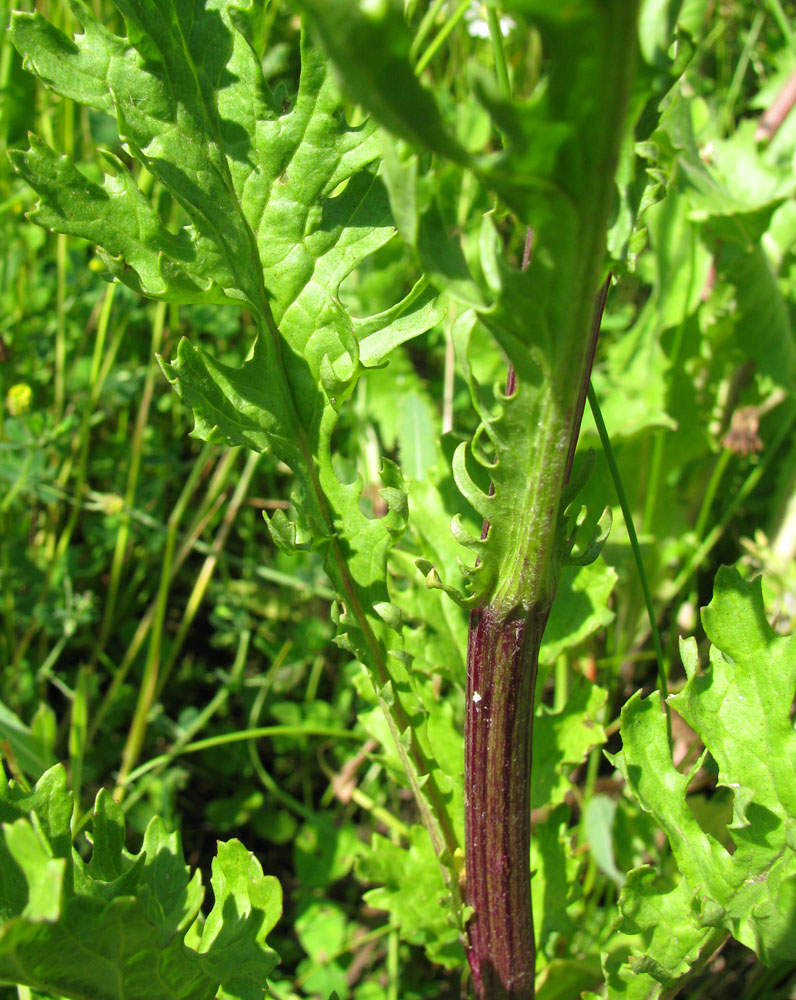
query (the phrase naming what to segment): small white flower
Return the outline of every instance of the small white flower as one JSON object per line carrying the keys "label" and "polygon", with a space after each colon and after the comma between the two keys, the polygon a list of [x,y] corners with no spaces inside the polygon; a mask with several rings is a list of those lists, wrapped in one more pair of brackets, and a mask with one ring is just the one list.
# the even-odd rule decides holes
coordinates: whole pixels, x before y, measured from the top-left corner
{"label": "small white flower", "polygon": [[[466,11],[464,16],[467,23],[467,29],[469,34],[473,37],[481,38],[485,39],[489,38],[489,30],[484,6],[479,3],[473,3],[470,8]],[[516,25],[516,22],[508,16],[500,17],[500,26],[501,32],[504,36],[510,33]]]}

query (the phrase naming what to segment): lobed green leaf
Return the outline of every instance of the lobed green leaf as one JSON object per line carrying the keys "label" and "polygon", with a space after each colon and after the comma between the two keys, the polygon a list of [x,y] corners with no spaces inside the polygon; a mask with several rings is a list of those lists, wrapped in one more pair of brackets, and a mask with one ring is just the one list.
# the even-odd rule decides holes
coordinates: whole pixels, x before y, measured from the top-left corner
{"label": "lobed green leaf", "polygon": [[215,903],[205,922],[198,951],[186,946],[186,936],[201,919],[199,912],[204,894],[198,870],[190,877],[177,833],[168,833],[159,818],[151,820],[138,855],[126,852],[122,809],[101,789],[94,808],[91,858],[87,864],[71,845],[72,794],[66,788],[66,772],[60,764],[45,772],[29,794],[2,778],[0,797],[0,978],[73,1000],[211,1000],[220,994],[232,1000],[261,1000],[278,957],[265,941],[281,913],[281,891],[276,879],[264,876],[258,861],[236,841],[219,843],[212,876]]}
{"label": "lobed green leaf", "polygon": [[96,242],[114,276],[145,295],[177,302],[232,302],[246,308],[254,321],[255,341],[242,367],[225,366],[200,347],[183,341],[165,374],[194,411],[196,436],[271,453],[293,469],[296,484],[293,519],[279,511],[270,523],[272,539],[282,548],[319,547],[341,600],[335,610],[339,643],[366,665],[389,720],[390,731],[440,855],[454,851],[452,826],[442,833],[445,805],[434,787],[432,750],[421,750],[413,734],[423,727],[424,708],[410,681],[400,634],[402,618],[387,583],[387,557],[407,521],[406,489],[398,469],[386,460],[381,471],[381,495],[388,512],[372,519],[360,510],[362,480],[342,481],[333,464],[333,435],[341,409],[365,367],[381,364],[392,349],[435,325],[442,316],[435,294],[422,280],[377,316],[351,317],[338,295],[345,277],[395,236],[387,193],[377,171],[380,143],[374,122],[351,125],[325,57],[303,37],[298,92],[272,92],[246,35],[253,2],[232,4],[224,0],[115,0],[126,27],[126,37],[108,32],[82,0],[71,4],[84,32],[71,40],[36,14],[14,16],[10,35],[31,69],[56,91],[114,116],[125,148],[172,196],[186,221],[177,227],[159,217],[131,173],[111,159],[116,175],[97,185],[34,138],[28,151],[15,154],[16,167],[42,195],[36,221]]}
{"label": "lobed green leaf", "polygon": [[408,848],[399,847],[380,835],[374,835],[369,851],[357,864],[358,873],[365,879],[380,882],[380,887],[368,891],[364,898],[370,905],[387,911],[400,927],[402,936],[407,941],[425,946],[432,960],[449,968],[460,968],[464,959],[456,925],[448,919],[446,909],[441,903],[445,897],[445,887],[440,876],[439,868],[424,830],[415,825],[411,832],[411,842]]}
{"label": "lobed green leaf", "polygon": [[[634,696],[622,711],[623,750],[613,758],[643,808],[651,812],[666,834],[683,880],[667,891],[650,893],[652,871],[641,868],[629,878],[620,902],[627,927],[644,930],[650,945],[643,968],[661,983],[681,975],[700,947],[716,932],[730,933],[768,963],[796,958],[793,929],[796,922],[796,780],[793,767],[796,740],[790,716],[796,681],[795,638],[776,636],[765,618],[760,580],[747,584],[734,569],[722,568],[716,578],[713,600],[703,611],[703,623],[711,644],[709,668],[699,673],[695,640],[680,644],[688,683],[670,702],[700,736],[718,768],[718,783],[733,791],[733,818],[727,829],[735,846],[733,854],[701,828],[685,797],[702,760],[686,776],[673,767],[659,696]],[[677,947],[669,934],[653,942],[654,921],[650,908],[654,904],[669,911],[682,933]]]}

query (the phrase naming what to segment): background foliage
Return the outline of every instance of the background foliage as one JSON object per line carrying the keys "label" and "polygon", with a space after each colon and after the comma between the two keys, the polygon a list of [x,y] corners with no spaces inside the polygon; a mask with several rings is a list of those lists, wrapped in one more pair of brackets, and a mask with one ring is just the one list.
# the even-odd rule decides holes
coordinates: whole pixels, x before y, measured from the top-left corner
{"label": "background foliage", "polygon": [[[330,585],[316,551],[288,554],[272,545],[260,514],[284,510],[296,485],[278,459],[189,438],[193,418],[162,377],[154,354],[171,361],[185,334],[229,365],[242,365],[252,342],[252,320],[233,306],[146,303],[124,286],[102,283],[105,266],[82,239],[45,233],[24,220],[36,196],[0,157],[0,375],[3,384],[0,417],[0,735],[6,767],[24,784],[33,784],[58,760],[67,763],[79,849],[98,789],[116,789],[134,856],[152,831],[179,831],[186,861],[209,876],[217,839],[242,842],[283,886],[284,916],[267,938],[282,959],[269,981],[279,997],[401,998],[459,996],[462,958],[455,932],[437,903],[438,868],[407,793],[377,705],[348,653],[334,646]],[[710,732],[688,715],[692,651],[681,658],[678,639],[694,637],[705,662],[708,646],[696,610],[710,602],[717,566],[736,563],[744,578],[764,573],[761,601],[777,632],[793,629],[796,535],[793,385],[796,215],[792,200],[796,122],[790,119],[765,146],[755,141],[756,122],[796,65],[794,4],[687,1],[681,10],[679,44],[688,69],[667,100],[658,130],[639,147],[658,186],[631,242],[631,264],[610,295],[594,380],[639,528],[678,707],[711,751],[675,716],[675,757],[681,772],[700,766],[684,804],[695,841],[706,832],[733,846],[734,806]],[[609,764],[600,747],[619,752],[619,713],[635,690],[655,687],[655,671],[643,606],[618,507],[601,563],[565,578],[548,632],[539,689],[534,893],[539,914],[539,997],[574,997],[602,982],[601,954],[619,992],[622,964],[655,924],[649,914],[616,910],[627,871],[649,862],[669,877],[683,861],[660,833],[666,814],[648,789],[645,813],[623,788],[632,746]],[[400,460],[419,519],[411,522],[391,565],[400,609],[412,624],[406,643],[439,710],[427,722],[445,774],[459,770],[465,615],[437,593],[415,588],[420,553],[456,573],[457,545],[446,527],[458,503],[447,460],[476,427],[464,373],[455,365],[450,314],[362,379],[334,432],[341,476],[364,475],[363,510],[383,514],[381,455]],[[114,156],[123,158],[164,219],[181,218],[169,196],[122,152],[112,119],[40,88],[4,35],[0,60],[0,146],[24,147],[28,128],[68,154],[97,182]],[[409,11],[428,71],[452,96],[446,112],[468,150],[489,141],[489,122],[467,89],[464,68],[474,60],[493,71],[481,9],[420,3]],[[731,943],[682,995],[785,998],[796,988],[793,953],[775,951],[766,969],[744,945]],[[340,296],[356,317],[378,314],[419,277],[397,240],[391,240],[346,280]],[[273,90],[287,102],[297,90],[299,20],[289,6],[272,1],[247,27]],[[469,257],[477,259],[480,215],[490,207],[482,191],[440,166],[445,219],[460,228]],[[506,45],[517,94],[530,92],[540,71],[534,47],[506,24]],[[470,343],[470,363],[491,407],[503,363],[476,327]],[[585,496],[592,518],[616,500],[600,453]],[[628,154],[611,238],[623,241],[622,208],[641,192]],[[56,0],[38,7],[67,33],[76,27],[67,4]],[[122,30],[110,0],[93,0],[101,23]],[[588,423],[580,447],[599,446]],[[477,535],[479,518],[465,508],[464,521]],[[106,802],[107,825],[118,829],[117,812]],[[653,26],[659,5],[646,4]]]}

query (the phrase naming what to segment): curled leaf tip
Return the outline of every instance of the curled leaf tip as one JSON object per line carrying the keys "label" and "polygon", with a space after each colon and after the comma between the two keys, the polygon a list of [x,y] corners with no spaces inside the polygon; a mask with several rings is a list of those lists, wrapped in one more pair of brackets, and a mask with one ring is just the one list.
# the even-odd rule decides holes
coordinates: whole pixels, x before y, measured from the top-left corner
{"label": "curled leaf tip", "polygon": [[[596,525],[591,538],[583,551],[575,556],[571,551],[574,544],[576,531],[573,532],[568,543],[570,550],[565,559],[565,564],[584,566],[591,564],[598,558],[609,535],[612,524],[612,512],[610,507],[606,507]],[[585,519],[586,507],[582,509],[575,524],[579,527]]]}
{"label": "curled leaf tip", "polygon": [[472,596],[468,597],[458,589],[450,585],[444,583],[439,576],[436,569],[432,563],[425,559],[416,559],[415,564],[420,571],[425,575],[426,586],[430,589],[435,589],[440,590],[447,594],[456,604],[463,608],[468,609],[472,606],[474,600]]}

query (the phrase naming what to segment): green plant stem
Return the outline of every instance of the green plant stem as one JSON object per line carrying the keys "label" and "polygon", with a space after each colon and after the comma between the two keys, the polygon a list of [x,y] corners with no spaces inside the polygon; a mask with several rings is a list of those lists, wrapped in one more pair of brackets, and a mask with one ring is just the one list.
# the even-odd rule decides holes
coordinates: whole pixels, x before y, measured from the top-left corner
{"label": "green plant stem", "polygon": [[414,63],[428,36],[433,29],[435,23],[447,0],[433,0],[421,21],[415,34],[410,51],[410,60]]}
{"label": "green plant stem", "polygon": [[[307,822],[311,826],[318,829],[324,826],[323,821],[319,821],[313,809],[285,791],[268,772],[263,763],[255,742],[250,742],[248,746],[248,755],[255,773],[272,800],[277,801]],[[274,676],[284,661],[292,644],[288,641],[284,643],[276,656],[272,661],[252,703],[248,719],[249,729],[255,728],[259,718]]]}
{"label": "green plant stem", "polygon": [[[308,582],[275,569],[255,563],[253,560],[237,556],[226,551],[223,555],[224,563],[232,567],[239,567],[267,582],[301,593],[306,593],[326,601],[332,601],[336,597],[335,593],[331,588],[320,583]],[[203,555],[212,555],[212,543],[205,542],[198,538],[191,532],[185,544],[189,550],[194,550]]]}
{"label": "green plant stem", "polygon": [[399,1000],[400,994],[400,970],[399,957],[400,935],[399,927],[391,927],[388,940],[387,961],[387,1000]]}
{"label": "green plant stem", "polygon": [[[594,301],[600,278],[618,152],[624,131],[624,114],[632,82],[636,44],[636,5],[628,2],[602,3],[604,51],[602,79],[588,151],[590,182],[571,225],[574,249],[552,263],[556,284],[555,301],[548,306],[556,314],[554,363],[539,375],[518,350],[517,393],[524,393],[523,380],[533,387],[533,411],[525,418],[536,431],[523,439],[517,455],[527,485],[508,523],[500,525],[503,552],[495,584],[483,605],[470,613],[465,704],[465,806],[467,901],[475,913],[468,926],[467,952],[476,1000],[533,1000],[535,993],[535,948],[530,886],[530,802],[535,684],[540,644],[558,584],[562,561],[562,498],[570,475],[591,373],[608,282]],[[541,215],[537,234],[539,247],[556,246],[561,223]],[[481,538],[488,538],[494,527],[485,523]],[[511,372],[505,397],[513,396]],[[527,271],[533,280],[535,261]],[[502,449],[511,454],[511,440]]]}
{"label": "green plant stem", "polygon": [[[70,453],[56,478],[56,486],[63,489],[75,469],[71,499],[64,493],[64,499],[71,503],[70,515],[55,544],[28,629],[14,648],[9,675],[14,681],[18,675],[24,657],[39,628],[38,613],[49,594],[58,569],[65,557],[82,510],[87,474],[92,418],[121,343],[124,325],[117,327],[109,348],[105,350],[106,335],[110,322],[115,286],[110,285],[106,292],[100,313],[89,381],[89,391],[78,431],[72,441]],[[4,500],[9,504],[13,493],[13,487]],[[16,482],[22,486],[23,475]]]}
{"label": "green plant stem", "polygon": [[89,391],[78,432],[73,440],[70,453],[63,465],[56,480],[57,486],[65,488],[74,471],[74,485],[72,489],[72,511],[56,545],[54,561],[56,565],[65,557],[83,505],[87,473],[92,421],[108,375],[116,358],[126,324],[119,324],[108,350],[104,349],[113,306],[115,286],[110,284],[105,294],[100,312],[89,380]]}
{"label": "green plant stem", "polygon": [[708,520],[721,480],[734,453],[729,449],[723,448],[714,465],[711,476],[705,491],[695,525],[694,532],[698,542],[704,538]]}
{"label": "green plant stem", "polygon": [[[4,585],[2,598],[3,614],[3,641],[5,648],[4,662],[14,664],[21,661],[17,656],[17,642],[15,606],[13,588]],[[0,533],[4,539],[11,537],[8,521],[10,502],[6,503],[9,494],[15,492],[13,484],[4,500],[0,502]],[[11,561],[9,545],[1,545],[1,549],[3,579],[7,580],[11,579]],[[24,464],[17,481],[20,482],[26,467],[34,458],[31,450]],[[4,441],[3,436],[0,432],[0,442]],[[3,408],[0,404],[0,414]]]}
{"label": "green plant stem", "polygon": [[62,693],[66,693],[66,687],[60,679],[56,679],[53,673],[53,669],[61,654],[69,641],[70,635],[66,630],[59,638],[46,657],[36,672],[36,678],[38,682],[49,681],[54,683]]}
{"label": "green plant stem", "polygon": [[221,734],[186,744],[175,754],[170,751],[152,758],[145,763],[130,771],[124,778],[124,785],[129,786],[151,771],[171,763],[176,757],[200,752],[235,743],[277,737],[308,737],[313,736],[336,740],[349,740],[362,743],[363,735],[348,730],[314,725],[277,725],[273,726],[258,727]]}
{"label": "green plant stem", "polygon": [[230,502],[225,512],[209,553],[195,581],[165,665],[157,682],[156,695],[158,698],[169,678],[213,578],[233,524],[247,495],[250,484],[258,463],[262,456],[258,453],[249,452],[244,468]]}
{"label": "green plant stem", "polygon": [[144,385],[133,431],[130,447],[130,462],[124,499],[124,509],[116,540],[98,642],[98,648],[105,649],[115,620],[116,605],[123,574],[131,528],[129,510],[134,506],[143,455],[145,429],[147,425],[156,376],[160,372],[155,358],[162,346],[167,306],[160,301],[155,308]]}
{"label": "green plant stem", "polygon": [[488,7],[487,12],[487,19],[490,37],[492,45],[496,73],[499,86],[505,97],[511,97],[511,85],[500,23],[500,14],[494,7]]}
{"label": "green plant stem", "polygon": [[791,407],[791,411],[781,422],[775,437],[762,456],[758,465],[754,467],[725,509],[719,521],[707,535],[675,579],[665,590],[664,599],[668,602],[674,599],[687,584],[693,574],[720,539],[740,506],[761,479],[780,446],[790,433],[796,421],[796,408]]}
{"label": "green plant stem", "polygon": [[[201,465],[195,463],[193,472],[197,475],[189,478],[169,519],[166,544],[147,657],[133,719],[122,755],[122,760],[115,796],[118,800],[123,796],[124,780],[140,754],[158,684],[164,625],[173,570],[174,554],[178,528],[193,492]],[[183,635],[187,632],[205,592],[232,524],[248,491],[251,480],[261,455],[250,452],[217,536],[213,555],[208,558],[192,595],[193,602],[185,616],[186,626]],[[172,656],[169,666],[175,661]]]}
{"label": "green plant stem", "polygon": [[[65,400],[66,352],[67,275],[68,255],[68,237],[60,233],[57,237],[56,264],[57,274],[56,297],[56,328],[54,366],[54,411],[56,423],[63,416]],[[66,156],[72,156],[74,151],[74,135],[73,120],[74,108],[71,102],[64,102],[59,105],[61,129],[61,147]]]}
{"label": "green plant stem", "polygon": [[[593,797],[600,765],[603,759],[602,747],[596,747],[591,750],[588,758],[585,777],[582,790],[577,786],[575,786],[580,812],[579,834],[581,843],[588,843],[585,828],[585,819],[586,815],[585,806]],[[584,894],[588,899],[591,895],[591,891],[597,871],[597,864],[592,853],[589,858],[589,864],[583,880]]]}
{"label": "green plant stem", "polygon": [[729,134],[732,129],[735,106],[747,70],[766,16],[763,11],[758,11],[751,25],[723,104],[721,116],[721,130],[724,135]]}
{"label": "green plant stem", "polygon": [[306,702],[314,701],[317,697],[318,688],[323,670],[324,664],[324,656],[317,656],[314,660],[308,680],[304,698]]}
{"label": "green plant stem", "polygon": [[[138,783],[134,790],[124,798],[124,807],[127,811],[144,795],[152,780],[164,771],[183,751],[197,733],[201,731],[228,700],[231,693],[241,682],[246,663],[252,632],[246,628],[240,635],[234,663],[225,682],[210,701],[192,721],[174,742],[168,752],[160,757],[160,762],[147,773],[147,781]],[[128,775],[128,787],[132,782]]]}
{"label": "green plant stem", "polygon": [[653,436],[651,460],[643,512],[641,522],[641,531],[643,536],[648,534],[653,523],[657,503],[657,499],[663,467],[663,462],[665,447],[665,431],[657,430]]}
{"label": "green plant stem", "polygon": [[79,823],[82,812],[81,805],[81,795],[83,780],[83,768],[86,744],[88,709],[88,684],[89,670],[83,666],[79,671],[72,701],[69,738],[70,782],[73,797],[72,831]]}
{"label": "green plant stem", "polygon": [[[348,793],[351,801],[371,815],[388,829],[396,842],[396,838],[409,843],[411,832],[410,828],[390,812],[379,805],[357,785],[353,785]],[[338,796],[334,786],[334,772],[324,764],[321,757],[321,766],[326,776],[329,780],[329,784],[320,801],[321,809],[328,808],[329,804]],[[368,744],[359,750],[357,756],[363,759],[367,756]]]}
{"label": "green plant stem", "polygon": [[623,515],[643,594],[657,659],[658,673],[662,702],[666,715],[667,733],[670,746],[672,742],[671,717],[667,701],[668,693],[668,685],[663,652],[652,597],[641,554],[632,514],[620,473],[613,451],[610,440],[593,387],[589,384],[588,399],[608,465]]}
{"label": "green plant stem", "polygon": [[[193,548],[196,536],[202,531],[224,499],[219,494],[233,468],[237,450],[231,450],[224,453],[209,486],[204,502],[173,561],[171,573],[172,579]],[[157,596],[140,620],[132,639],[129,644],[98,709],[94,715],[89,732],[89,741],[93,740],[102,726],[105,716],[113,703],[151,628],[157,609]],[[211,445],[204,445],[199,458],[195,464],[196,478],[200,475],[205,462],[212,449]],[[95,661],[102,655],[101,647],[95,653]],[[189,484],[194,477],[189,478]]]}
{"label": "green plant stem", "polygon": [[471,0],[460,0],[459,4],[451,16],[440,30],[416,64],[415,70],[418,75],[425,70],[449,36],[462,16],[471,5]]}
{"label": "green plant stem", "polygon": [[56,262],[57,283],[56,290],[56,325],[54,367],[54,416],[56,421],[60,419],[63,414],[65,395],[66,337],[66,298],[67,238],[64,234],[58,234],[57,239]]}
{"label": "green plant stem", "polygon": [[357,805],[394,834],[406,843],[409,843],[411,836],[411,829],[386,809],[380,806],[369,796],[356,786],[351,792],[351,801]]}
{"label": "green plant stem", "polygon": [[329,954],[324,953],[323,961],[313,963],[293,982],[293,990],[300,989],[314,975],[326,968],[330,963],[356,949],[360,948],[366,944],[392,934],[398,930],[396,926],[388,924],[354,938],[336,951]]}
{"label": "green plant stem", "polygon": [[569,692],[568,673],[568,664],[566,655],[561,655],[557,657],[554,667],[554,699],[553,710],[557,712],[561,711],[566,704]]}
{"label": "green plant stem", "polygon": [[[80,470],[77,475],[82,487],[88,450],[88,442],[91,429],[91,425],[107,376],[115,361],[126,323],[118,324],[108,350],[106,345],[116,288],[115,283],[107,286],[100,309],[95,338],[89,380],[89,391],[79,430],[73,440],[70,453],[59,472],[56,482],[63,489],[69,480],[76,461]],[[82,490],[75,489],[74,494],[79,503]]]}
{"label": "green plant stem", "polygon": [[261,35],[257,40],[257,50],[261,60],[269,48],[271,36],[276,19],[280,11],[280,0],[271,0],[268,8],[266,17],[263,22]]}
{"label": "green plant stem", "polygon": [[[534,995],[535,951],[530,886],[530,794],[535,689],[540,645],[555,594],[560,569],[557,538],[561,494],[569,478],[610,276],[592,305],[590,323],[581,318],[572,328],[587,332],[581,344],[572,348],[568,405],[556,406],[552,386],[540,406],[539,433],[533,439],[536,450],[530,457],[527,493],[516,523],[524,525],[526,542],[508,553],[513,562],[486,607],[470,611],[465,704],[465,796],[467,899],[476,914],[469,926],[468,955],[477,1000],[532,1000]],[[510,367],[505,396],[509,397],[516,391],[516,373]]]}
{"label": "green plant stem", "polygon": [[[9,111],[11,74],[13,66],[13,47],[6,31],[0,43],[0,155],[4,155],[8,144],[8,127],[11,121],[11,117]],[[3,29],[7,28],[9,11],[7,1],[5,0],[0,6],[0,23]]]}
{"label": "green plant stem", "polygon": [[790,48],[796,47],[796,39],[787,16],[784,11],[780,0],[767,0],[768,6]]}

